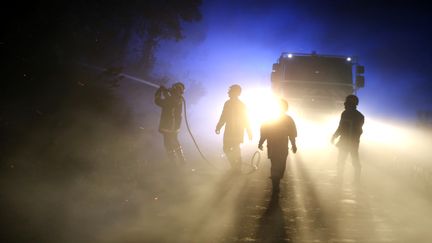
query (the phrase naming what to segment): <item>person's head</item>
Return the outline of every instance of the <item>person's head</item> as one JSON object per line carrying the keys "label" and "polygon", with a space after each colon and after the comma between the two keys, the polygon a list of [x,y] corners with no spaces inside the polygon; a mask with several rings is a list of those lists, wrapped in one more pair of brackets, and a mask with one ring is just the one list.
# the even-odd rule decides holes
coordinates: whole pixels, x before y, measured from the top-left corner
{"label": "person's head", "polygon": [[173,95],[181,96],[184,92],[185,88],[185,85],[181,82],[177,82],[172,85],[170,90]]}
{"label": "person's head", "polygon": [[241,86],[237,84],[236,84],[229,86],[228,94],[230,98],[236,98],[240,96],[241,94]]}
{"label": "person's head", "polygon": [[279,101],[279,106],[280,112],[281,114],[285,114],[288,110],[288,102],[284,99],[281,98]]}
{"label": "person's head", "polygon": [[359,104],[359,100],[357,96],[355,95],[348,95],[345,99],[345,100],[344,104],[345,108],[357,108],[355,107]]}

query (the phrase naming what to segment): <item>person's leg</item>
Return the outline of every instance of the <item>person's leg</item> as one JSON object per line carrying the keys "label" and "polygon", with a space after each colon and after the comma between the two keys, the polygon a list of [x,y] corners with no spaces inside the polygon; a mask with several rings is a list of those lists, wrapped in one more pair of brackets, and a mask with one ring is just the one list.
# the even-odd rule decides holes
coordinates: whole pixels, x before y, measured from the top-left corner
{"label": "person's leg", "polygon": [[242,164],[241,157],[241,153],[240,144],[236,143],[237,144],[233,144],[232,149],[232,153],[234,165],[234,169],[237,171],[241,171],[241,162]]}
{"label": "person's leg", "polygon": [[232,149],[232,148],[229,143],[228,143],[224,141],[223,148],[223,150],[230,164],[231,168],[233,167]]}
{"label": "person's leg", "polygon": [[337,174],[338,178],[342,178],[344,171],[345,162],[348,155],[348,150],[347,150],[344,148],[339,148],[339,151],[337,165]]}
{"label": "person's leg", "polygon": [[173,133],[172,136],[172,142],[174,149],[175,154],[177,158],[178,164],[179,162],[182,166],[183,165],[185,164],[185,160],[184,155],[182,148],[178,139],[178,135],[177,133]]}
{"label": "person's leg", "polygon": [[284,172],[286,167],[286,156],[279,156],[271,158],[271,173],[272,185],[273,193],[278,194],[280,190],[280,181],[283,177]]}
{"label": "person's leg", "polygon": [[278,195],[280,191],[280,179],[272,179],[272,192],[274,195]]}
{"label": "person's leg", "polygon": [[164,146],[169,160],[174,163],[175,163],[176,159],[176,154],[174,148],[173,142],[172,141],[172,137],[170,133],[165,133],[167,132],[163,133],[164,142]]}
{"label": "person's leg", "polygon": [[284,172],[286,168],[286,157],[284,156],[277,156],[279,157],[271,158],[271,178],[277,179],[281,179],[283,176]]}
{"label": "person's leg", "polygon": [[355,181],[359,181],[361,173],[361,166],[360,162],[359,155],[358,147],[351,149],[351,154],[352,164],[354,168],[355,172]]}
{"label": "person's leg", "polygon": [[[238,169],[240,164],[238,163],[240,150],[239,145],[228,140],[224,140],[224,144],[223,149],[226,156],[231,166],[231,169],[236,170]],[[236,147],[237,145],[238,147],[238,148]]]}

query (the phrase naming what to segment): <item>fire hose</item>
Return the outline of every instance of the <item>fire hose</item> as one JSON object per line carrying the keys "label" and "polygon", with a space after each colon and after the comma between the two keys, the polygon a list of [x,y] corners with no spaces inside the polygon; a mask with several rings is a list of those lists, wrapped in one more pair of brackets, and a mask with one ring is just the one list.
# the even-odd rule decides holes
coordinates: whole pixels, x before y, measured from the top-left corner
{"label": "fire hose", "polygon": [[[194,144],[202,159],[213,168],[218,168],[210,162],[202,152],[191,130],[188,120],[186,102],[185,98],[182,96],[183,105],[184,109],[184,114],[186,126],[189,134]],[[258,149],[252,156],[249,163],[244,163],[251,167],[251,170],[244,174],[251,174],[258,170],[261,158],[261,154]],[[122,72],[116,73],[119,77],[124,77],[131,80],[147,85],[154,88],[160,88],[160,85],[144,80]],[[109,71],[107,68],[103,68],[96,66],[83,63],[78,64],[87,68],[103,72]]]}

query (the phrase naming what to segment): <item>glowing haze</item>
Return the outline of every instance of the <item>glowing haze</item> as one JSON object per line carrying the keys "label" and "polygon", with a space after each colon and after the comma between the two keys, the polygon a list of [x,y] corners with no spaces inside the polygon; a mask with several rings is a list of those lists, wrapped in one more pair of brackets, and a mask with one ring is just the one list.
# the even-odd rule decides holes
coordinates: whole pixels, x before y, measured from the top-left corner
{"label": "glowing haze", "polygon": [[332,54],[358,57],[360,63],[365,66],[366,88],[359,90],[360,109],[378,116],[395,116],[401,118],[414,119],[417,110],[431,109],[432,103],[430,94],[431,87],[426,70],[431,67],[429,42],[430,34],[420,26],[431,18],[423,8],[414,4],[408,5],[398,1],[387,4],[385,0],[378,3],[365,1],[359,4],[349,1],[335,1],[332,6],[318,1],[204,1],[202,8],[204,18],[202,22],[184,26],[187,38],[181,42],[165,42],[161,44],[157,57],[156,73],[169,73],[173,79],[188,80],[196,80],[203,84],[207,93],[198,106],[219,107],[226,97],[226,90],[230,84],[238,83],[245,89],[258,86],[269,87],[271,67],[283,51],[308,53],[315,51],[319,54]]}

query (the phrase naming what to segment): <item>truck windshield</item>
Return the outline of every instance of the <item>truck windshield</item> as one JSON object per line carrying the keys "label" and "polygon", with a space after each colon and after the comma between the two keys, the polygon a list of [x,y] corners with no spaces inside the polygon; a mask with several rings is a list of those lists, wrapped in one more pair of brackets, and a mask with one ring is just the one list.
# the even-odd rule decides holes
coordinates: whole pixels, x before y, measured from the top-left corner
{"label": "truck windshield", "polygon": [[352,82],[352,63],[343,58],[335,57],[306,56],[305,56],[295,56],[292,58],[282,60],[284,71],[284,76],[283,80],[287,81],[304,82],[321,82],[351,84]]}

